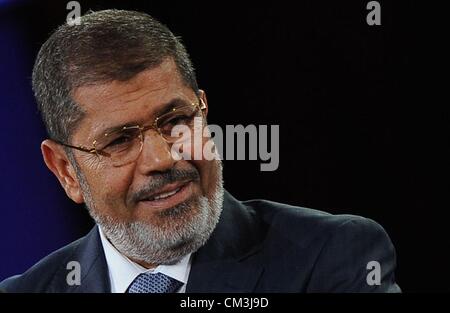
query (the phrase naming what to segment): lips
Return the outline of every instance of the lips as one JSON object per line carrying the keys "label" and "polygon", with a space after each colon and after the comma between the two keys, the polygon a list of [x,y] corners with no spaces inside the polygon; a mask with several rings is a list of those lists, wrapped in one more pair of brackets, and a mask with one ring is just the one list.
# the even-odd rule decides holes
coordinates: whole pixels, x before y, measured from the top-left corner
{"label": "lips", "polygon": [[163,207],[174,205],[183,201],[188,197],[191,191],[189,187],[191,181],[185,181],[183,182],[178,182],[167,185],[157,191],[150,194],[144,196],[140,198],[139,202],[145,204],[154,206]]}
{"label": "lips", "polygon": [[155,196],[147,200],[149,200],[150,201],[164,199],[173,195],[178,192],[181,188],[182,187],[179,187],[172,191],[166,192]]}

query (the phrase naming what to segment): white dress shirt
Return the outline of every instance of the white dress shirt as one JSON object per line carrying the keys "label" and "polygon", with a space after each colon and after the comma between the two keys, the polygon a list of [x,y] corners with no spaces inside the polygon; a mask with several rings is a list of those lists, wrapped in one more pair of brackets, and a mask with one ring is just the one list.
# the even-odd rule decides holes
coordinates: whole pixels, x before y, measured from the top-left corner
{"label": "white dress shirt", "polygon": [[182,287],[178,291],[178,293],[184,293],[186,289],[186,285],[188,280],[191,264],[191,254],[189,254],[184,257],[177,263],[173,265],[160,265],[152,269],[147,269],[129,259],[129,258],[119,252],[109,241],[105,236],[100,226],[99,228],[100,238],[102,243],[108,268],[111,290],[112,293],[124,293],[137,276],[143,273],[162,273],[183,283]]}

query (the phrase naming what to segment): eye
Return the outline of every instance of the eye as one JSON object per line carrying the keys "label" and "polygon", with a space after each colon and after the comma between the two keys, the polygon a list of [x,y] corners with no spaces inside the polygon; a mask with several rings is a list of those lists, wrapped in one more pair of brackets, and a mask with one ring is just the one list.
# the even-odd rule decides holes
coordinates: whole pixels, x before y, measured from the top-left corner
{"label": "eye", "polygon": [[159,129],[163,132],[166,133],[170,132],[175,126],[180,125],[190,125],[192,121],[193,117],[193,114],[178,114],[174,115],[168,116],[167,117],[160,119],[159,123],[158,124]]}
{"label": "eye", "polygon": [[134,128],[130,128],[132,129],[126,129],[114,134],[112,134],[108,137],[104,146],[102,150],[108,149],[111,150],[122,149],[120,148],[127,147],[139,134],[139,130]]}
{"label": "eye", "polygon": [[172,125],[172,126],[185,124],[189,122],[191,120],[191,116],[183,115],[178,115],[180,116],[176,116],[172,117],[165,121],[163,126],[166,125]]}
{"label": "eye", "polygon": [[132,139],[131,137],[127,136],[122,136],[115,139],[106,146],[115,146],[127,143],[131,141]]}

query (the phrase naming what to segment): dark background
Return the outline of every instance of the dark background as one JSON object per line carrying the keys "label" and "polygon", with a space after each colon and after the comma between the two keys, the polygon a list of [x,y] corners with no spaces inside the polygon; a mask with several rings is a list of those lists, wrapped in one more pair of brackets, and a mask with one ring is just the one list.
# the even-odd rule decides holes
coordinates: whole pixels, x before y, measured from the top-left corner
{"label": "dark background", "polygon": [[[199,84],[207,93],[210,107],[209,123],[222,125],[231,124],[280,125],[280,166],[276,172],[260,172],[260,161],[224,161],[225,187],[239,199],[262,198],[338,213],[356,214],[371,218],[383,225],[396,246],[398,260],[397,279],[404,292],[426,292],[449,291],[447,212],[448,177],[447,172],[449,138],[447,100],[438,96],[448,79],[437,83],[439,75],[444,74],[439,60],[440,48],[432,38],[441,42],[447,37],[439,37],[436,30],[423,17],[439,10],[409,1],[392,3],[380,0],[382,26],[367,26],[367,1],[310,1],[262,3],[182,1],[178,2],[132,1],[80,1],[83,14],[89,9],[121,8],[144,11],[157,18],[183,39],[196,67]],[[52,30],[67,19],[66,1],[2,1],[0,5],[0,110],[2,119],[0,137],[1,208],[0,221],[0,279],[22,272],[48,253],[85,234],[93,226],[85,209],[70,202],[42,160],[39,145],[45,134],[32,96],[30,78],[35,55]]]}

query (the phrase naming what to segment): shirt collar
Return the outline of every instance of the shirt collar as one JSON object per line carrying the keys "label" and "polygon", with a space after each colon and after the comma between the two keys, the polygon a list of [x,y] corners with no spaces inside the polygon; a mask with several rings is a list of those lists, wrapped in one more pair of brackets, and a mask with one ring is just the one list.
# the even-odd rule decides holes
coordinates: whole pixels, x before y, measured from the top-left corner
{"label": "shirt collar", "polygon": [[99,228],[100,237],[104,252],[108,268],[111,288],[111,292],[116,293],[123,293],[127,290],[129,286],[137,276],[143,273],[157,273],[159,272],[177,280],[183,283],[185,287],[187,282],[190,270],[192,253],[185,256],[177,263],[172,265],[160,265],[152,269],[147,269],[134,262],[117,250],[109,241],[104,234],[100,226]]}

